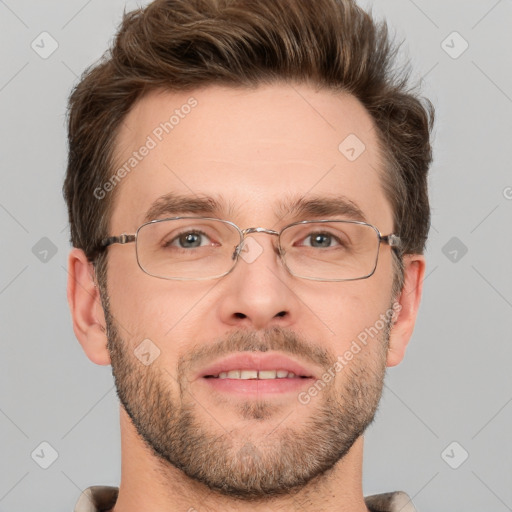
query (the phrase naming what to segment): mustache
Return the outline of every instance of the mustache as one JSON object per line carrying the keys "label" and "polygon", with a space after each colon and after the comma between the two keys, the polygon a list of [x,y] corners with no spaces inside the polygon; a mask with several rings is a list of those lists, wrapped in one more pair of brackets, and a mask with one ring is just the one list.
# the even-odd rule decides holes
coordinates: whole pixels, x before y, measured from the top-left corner
{"label": "mustache", "polygon": [[230,332],[225,336],[208,345],[197,346],[188,354],[180,357],[178,361],[178,375],[183,375],[191,368],[203,366],[209,361],[238,352],[259,352],[278,351],[283,353],[296,356],[315,365],[328,368],[334,364],[337,356],[324,348],[314,344],[300,334],[277,326],[258,331],[240,330]]}

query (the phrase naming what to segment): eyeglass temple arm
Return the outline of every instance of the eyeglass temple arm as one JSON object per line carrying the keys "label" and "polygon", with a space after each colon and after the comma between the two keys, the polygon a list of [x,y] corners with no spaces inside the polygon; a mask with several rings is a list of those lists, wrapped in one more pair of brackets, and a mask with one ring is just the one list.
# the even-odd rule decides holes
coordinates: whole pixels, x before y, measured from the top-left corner
{"label": "eyeglass temple arm", "polygon": [[107,247],[114,244],[124,244],[128,243],[135,242],[136,238],[136,235],[133,235],[123,234],[119,236],[114,236],[103,239],[100,243],[100,247],[103,248]]}
{"label": "eyeglass temple arm", "polygon": [[399,236],[398,236],[394,234],[389,234],[391,235],[380,236],[380,241],[385,243],[391,247],[400,251],[402,248],[402,242]]}

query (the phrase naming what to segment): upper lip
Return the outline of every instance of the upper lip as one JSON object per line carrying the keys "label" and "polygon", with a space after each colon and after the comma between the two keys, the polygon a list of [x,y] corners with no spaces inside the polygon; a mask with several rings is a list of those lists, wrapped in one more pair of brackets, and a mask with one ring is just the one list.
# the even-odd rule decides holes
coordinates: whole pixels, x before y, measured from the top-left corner
{"label": "upper lip", "polygon": [[293,373],[298,376],[314,377],[314,371],[288,357],[278,353],[259,353],[241,352],[229,356],[210,365],[202,370],[197,374],[196,379],[210,375],[218,376],[222,372],[227,372],[233,370],[286,370]]}

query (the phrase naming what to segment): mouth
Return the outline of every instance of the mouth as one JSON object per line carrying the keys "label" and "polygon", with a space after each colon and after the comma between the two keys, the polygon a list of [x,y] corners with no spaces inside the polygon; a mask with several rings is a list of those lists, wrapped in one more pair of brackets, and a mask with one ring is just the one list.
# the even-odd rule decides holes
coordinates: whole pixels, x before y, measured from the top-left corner
{"label": "mouth", "polygon": [[196,379],[204,383],[211,389],[221,392],[237,393],[244,397],[259,397],[263,394],[275,394],[300,391],[303,387],[311,385],[315,378],[316,370],[308,369],[297,361],[278,353],[266,353],[242,352],[228,357],[214,363],[199,373]]}
{"label": "mouth", "polygon": [[237,370],[223,371],[216,375],[205,375],[204,378],[236,379],[243,380],[265,380],[297,378],[306,379],[311,378],[311,376],[305,375],[297,375],[293,372],[284,369],[276,370],[254,370],[250,369],[248,370]]}

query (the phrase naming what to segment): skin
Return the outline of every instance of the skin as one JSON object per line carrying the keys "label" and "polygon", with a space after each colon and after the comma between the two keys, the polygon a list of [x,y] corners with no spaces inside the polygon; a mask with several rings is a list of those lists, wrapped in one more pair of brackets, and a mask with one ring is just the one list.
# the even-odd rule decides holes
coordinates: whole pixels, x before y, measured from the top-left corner
{"label": "skin", "polygon": [[[108,327],[93,269],[80,248],[70,251],[68,295],[76,335],[89,359],[99,365],[113,364],[118,386],[123,382],[121,361],[112,359],[106,342],[109,335],[124,355],[123,364],[130,369],[124,382],[141,382],[141,388],[131,396],[143,409],[144,400],[156,400],[155,383],[161,386],[158,391],[174,403],[176,415],[180,405],[188,404],[203,435],[229,440],[229,458],[242,472],[250,460],[270,463],[285,439],[296,439],[301,445],[288,444],[291,453],[300,458],[308,438],[317,450],[333,441],[310,422],[332,408],[335,421],[343,421],[355,397],[349,393],[355,382],[369,390],[358,405],[359,416],[371,421],[379,398],[385,368],[401,362],[414,327],[426,264],[422,255],[405,256],[405,284],[397,300],[402,307],[387,335],[384,331],[346,366],[317,397],[304,406],[293,396],[249,400],[213,393],[193,377],[209,360],[193,357],[199,350],[222,347],[241,348],[251,340],[290,356],[279,336],[264,337],[272,331],[291,334],[299,345],[297,360],[321,373],[327,368],[312,354],[323,353],[331,359],[346,352],[355,338],[390,308],[393,275],[391,249],[382,244],[376,271],[369,279],[346,282],[315,282],[294,277],[286,271],[274,249],[275,236],[255,234],[263,253],[251,264],[241,259],[233,271],[223,278],[210,281],[170,281],[151,277],[140,270],[135,259],[135,244],[110,246],[107,285],[103,298],[107,310]],[[383,167],[372,120],[362,105],[352,96],[316,90],[306,85],[274,84],[251,90],[210,87],[187,93],[154,92],[142,98],[127,115],[118,138],[117,161],[124,162],[169,115],[193,96],[199,104],[118,185],[109,234],[135,233],[152,201],[166,193],[222,195],[230,208],[218,216],[245,228],[258,226],[278,230],[296,218],[276,216],[274,211],[285,197],[332,197],[335,190],[359,205],[368,220],[384,234],[393,232],[392,211],[381,186],[379,173]],[[255,496],[253,500],[212,489],[156,455],[146,444],[125,409],[121,406],[122,477],[115,512],[133,512],[141,510],[206,511],[366,511],[362,488],[363,433],[334,461],[320,460],[326,471],[281,494]],[[150,366],[141,365],[133,356],[133,350],[147,337],[157,345],[161,354]],[[355,134],[367,146],[363,154],[351,163],[337,148],[349,134]]]}

